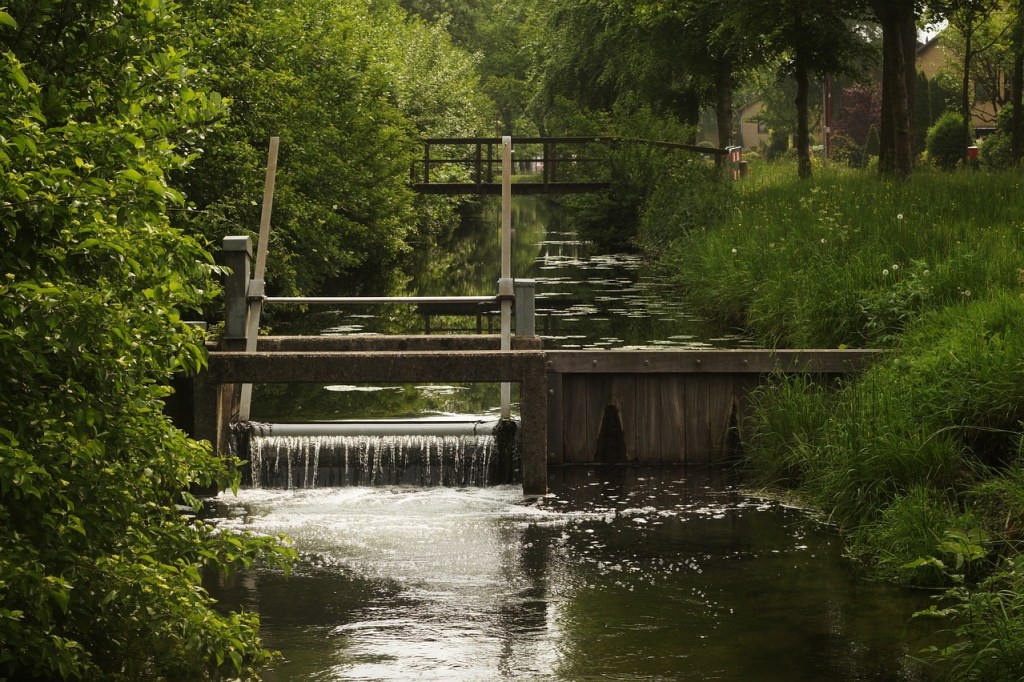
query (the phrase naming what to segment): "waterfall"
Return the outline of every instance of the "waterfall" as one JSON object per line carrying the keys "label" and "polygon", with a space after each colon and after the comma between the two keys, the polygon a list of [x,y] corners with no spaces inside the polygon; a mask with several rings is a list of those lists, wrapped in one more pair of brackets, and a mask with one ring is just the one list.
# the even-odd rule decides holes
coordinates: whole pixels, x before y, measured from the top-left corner
{"label": "waterfall", "polygon": [[491,435],[395,435],[373,436],[347,435],[295,435],[263,436],[251,435],[248,444],[248,484],[255,488],[298,488],[344,486],[406,485],[423,486],[483,486],[498,483],[497,448],[495,437]]}

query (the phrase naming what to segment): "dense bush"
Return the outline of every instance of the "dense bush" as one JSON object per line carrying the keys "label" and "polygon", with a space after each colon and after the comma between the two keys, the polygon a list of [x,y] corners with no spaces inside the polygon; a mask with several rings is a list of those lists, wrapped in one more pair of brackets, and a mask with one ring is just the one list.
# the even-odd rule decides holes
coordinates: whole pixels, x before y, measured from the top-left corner
{"label": "dense bush", "polygon": [[838,134],[834,134],[831,138],[831,144],[830,159],[838,163],[844,164],[852,168],[864,168],[867,164],[868,156],[865,148],[860,145],[854,140],[846,135]]}
{"label": "dense bush", "polygon": [[1024,368],[1018,360],[1024,352],[1024,303],[1017,294],[996,294],[990,299],[946,308],[921,318],[904,334],[900,349],[830,398],[803,379],[788,379],[781,386],[769,386],[760,391],[749,450],[750,465],[760,481],[799,486],[853,535],[853,540],[874,558],[884,560],[894,575],[906,563],[933,552],[947,530],[965,531],[986,523],[985,535],[1015,542],[1021,541],[1020,512],[1015,506],[1024,493],[1019,460],[1024,416]]}
{"label": "dense bush", "polygon": [[[606,134],[628,138],[620,144],[595,150],[605,155],[612,181],[611,187],[605,192],[563,198],[571,224],[583,238],[614,250],[636,250],[638,232],[646,221],[649,200],[662,205],[670,193],[678,192],[679,203],[691,200],[698,202],[688,207],[681,207],[677,213],[692,212],[692,217],[683,220],[688,223],[703,222],[697,215],[711,204],[703,203],[703,192],[716,192],[723,176],[707,158],[689,151],[670,149],[627,140],[644,140],[675,142],[686,141],[693,132],[670,117],[657,116],[645,107],[628,110],[624,107],[617,110],[613,124],[604,122]],[[649,228],[642,239],[660,239]]]}
{"label": "dense bush", "polygon": [[23,3],[0,12],[0,225],[0,362],[4,369],[0,394],[0,678],[16,680],[173,680],[247,677],[270,656],[257,638],[258,619],[252,614],[221,613],[200,583],[204,568],[226,571],[264,557],[287,557],[291,552],[276,541],[222,533],[182,513],[199,505],[185,490],[214,483],[228,488],[238,479],[234,466],[171,426],[161,409],[173,373],[197,370],[204,362],[203,336],[183,324],[182,314],[206,304],[215,288],[212,262],[199,243],[169,226],[168,212],[182,209],[183,196],[167,182],[169,172],[183,169],[221,108],[218,99],[195,89],[191,65],[183,61],[174,17],[162,3]]}
{"label": "dense bush", "polygon": [[988,168],[998,170],[1009,168],[1013,165],[1011,134],[1013,105],[1007,105],[1000,110],[996,121],[997,127],[996,131],[985,138],[981,146],[980,155],[982,163]]}
{"label": "dense bush", "polygon": [[[933,126],[929,128],[926,144],[929,159],[938,167],[947,170],[954,169],[963,157],[967,143],[963,136],[963,117],[955,112],[946,112],[936,120]],[[973,129],[969,129],[969,138],[973,139]]]}
{"label": "dense bush", "polygon": [[[255,234],[259,224],[267,141],[272,134],[282,138],[267,278],[271,292],[289,295],[386,293],[416,239],[454,224],[453,199],[416,197],[407,185],[413,160],[422,150],[419,137],[455,137],[481,134],[487,104],[479,90],[473,58],[453,46],[444,29],[409,21],[393,4],[356,0],[276,0],[254,4],[203,0],[186,6],[190,33],[196,36],[195,50],[207,64],[201,74],[204,86],[232,99],[231,116],[204,141],[205,152],[180,179],[194,209],[182,226],[216,244],[227,234]],[[437,173],[467,172],[457,166],[446,166]]]}

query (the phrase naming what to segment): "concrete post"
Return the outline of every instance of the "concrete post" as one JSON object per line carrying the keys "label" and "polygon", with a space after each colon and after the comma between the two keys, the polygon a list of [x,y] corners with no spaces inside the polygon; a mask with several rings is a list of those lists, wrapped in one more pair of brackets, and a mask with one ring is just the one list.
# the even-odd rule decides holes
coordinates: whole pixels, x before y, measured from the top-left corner
{"label": "concrete post", "polygon": [[225,326],[224,339],[230,350],[237,350],[229,347],[235,343],[243,344],[246,336],[246,325],[248,314],[248,288],[251,275],[251,265],[253,252],[251,238],[247,236],[228,236],[223,239],[224,263],[231,271],[224,284],[225,312]]}
{"label": "concrete post", "polygon": [[515,314],[515,335],[519,337],[529,337],[536,336],[535,311],[535,301],[536,279],[515,279],[514,284],[515,300],[514,304]]}

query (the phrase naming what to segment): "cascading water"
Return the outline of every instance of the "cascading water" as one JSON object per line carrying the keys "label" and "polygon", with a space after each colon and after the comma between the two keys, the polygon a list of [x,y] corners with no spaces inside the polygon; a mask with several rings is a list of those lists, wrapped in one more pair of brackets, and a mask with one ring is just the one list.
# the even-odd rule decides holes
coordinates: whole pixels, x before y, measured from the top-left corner
{"label": "cascading water", "polygon": [[321,435],[261,436],[251,435],[248,441],[249,485],[254,488],[294,488],[391,485],[438,486],[485,486],[499,482],[496,438],[490,435]]}

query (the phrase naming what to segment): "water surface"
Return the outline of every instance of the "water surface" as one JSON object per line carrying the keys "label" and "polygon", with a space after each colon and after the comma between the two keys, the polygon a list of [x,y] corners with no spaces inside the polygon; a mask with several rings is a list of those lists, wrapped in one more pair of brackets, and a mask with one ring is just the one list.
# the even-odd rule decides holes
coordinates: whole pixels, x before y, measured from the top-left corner
{"label": "water surface", "polygon": [[466,489],[397,487],[243,491],[239,498],[221,498],[226,526],[293,536],[303,559],[290,579],[275,571],[254,571],[218,594],[227,604],[260,611],[266,645],[282,650],[284,658],[266,677],[276,680],[927,680],[911,655],[923,644],[923,624],[907,622],[909,614],[923,605],[925,596],[865,580],[841,554],[841,542],[834,530],[804,512],[742,494],[720,475],[677,469],[579,468],[556,473],[551,495],[536,501],[523,500],[519,486]]}

